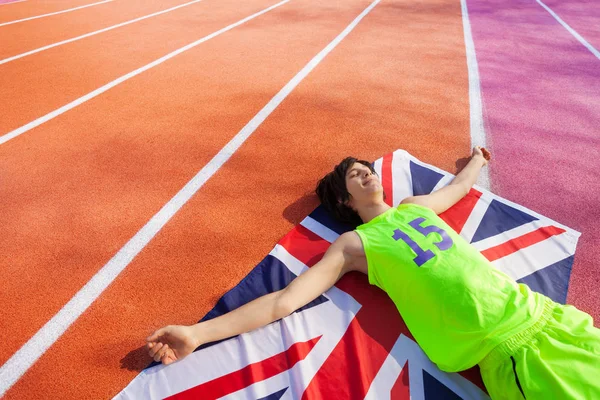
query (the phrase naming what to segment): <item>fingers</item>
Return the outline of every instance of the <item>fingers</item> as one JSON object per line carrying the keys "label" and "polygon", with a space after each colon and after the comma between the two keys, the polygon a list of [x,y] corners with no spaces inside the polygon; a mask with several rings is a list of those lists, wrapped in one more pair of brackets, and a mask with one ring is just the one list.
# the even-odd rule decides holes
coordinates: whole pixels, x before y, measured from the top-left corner
{"label": "fingers", "polygon": [[167,352],[169,353],[163,357],[162,362],[164,365],[168,365],[176,361],[177,359],[175,355],[171,352]]}
{"label": "fingers", "polygon": [[[163,346],[163,344],[159,342],[152,346],[153,347],[149,349],[149,355],[153,358],[155,358],[156,355],[160,350]],[[157,359],[156,361],[158,361]]]}
{"label": "fingers", "polygon": [[487,149],[483,148],[482,149],[481,148],[482,152],[482,153],[485,159],[489,161],[491,158],[491,154]]}
{"label": "fingers", "polygon": [[166,332],[168,327],[164,327],[157,330],[148,337],[146,338],[147,342],[153,342],[155,341]]}
{"label": "fingers", "polygon": [[176,361],[177,358],[173,350],[166,344],[159,343],[155,343],[149,351],[149,355],[155,360],[153,361],[161,362],[166,365],[168,365]]}
{"label": "fingers", "polygon": [[176,361],[177,360],[177,356],[176,356],[174,351],[170,348],[166,351],[161,359],[161,360],[164,365],[168,365]]}
{"label": "fingers", "polygon": [[167,344],[166,344],[162,346],[161,349],[156,352],[153,358],[154,358],[154,360],[158,362],[166,356],[168,351],[169,351],[169,348]]}
{"label": "fingers", "polygon": [[486,148],[479,146],[474,146],[473,151],[473,155],[480,154],[481,154],[486,161],[489,161],[491,158],[491,154]]}
{"label": "fingers", "polygon": [[153,361],[161,362],[166,365],[171,364],[178,359],[173,351],[165,341],[165,335],[168,336],[169,332],[169,326],[159,329],[146,338],[147,342],[146,346],[148,350],[148,354],[155,360]]}

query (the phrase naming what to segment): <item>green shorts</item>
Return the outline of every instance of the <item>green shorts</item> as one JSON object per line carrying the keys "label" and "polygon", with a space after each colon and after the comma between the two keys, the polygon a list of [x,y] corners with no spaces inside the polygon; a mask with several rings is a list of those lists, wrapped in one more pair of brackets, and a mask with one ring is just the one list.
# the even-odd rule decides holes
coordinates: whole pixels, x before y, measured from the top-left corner
{"label": "green shorts", "polygon": [[592,317],[572,306],[557,304],[547,298],[542,316],[533,326],[516,335],[494,348],[479,364],[483,380],[490,396],[493,400],[504,399],[600,399],[600,330],[594,327]]}

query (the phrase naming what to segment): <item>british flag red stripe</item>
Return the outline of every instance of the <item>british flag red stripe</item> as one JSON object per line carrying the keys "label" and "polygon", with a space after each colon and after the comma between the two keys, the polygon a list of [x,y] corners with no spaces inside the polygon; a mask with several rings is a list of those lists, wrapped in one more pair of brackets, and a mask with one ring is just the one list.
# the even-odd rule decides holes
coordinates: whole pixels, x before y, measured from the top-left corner
{"label": "british flag red stripe", "polygon": [[285,351],[261,361],[247,366],[235,372],[197,386],[169,397],[167,399],[176,400],[217,399],[242,389],[248,385],[248,382],[259,382],[281,373],[290,369],[298,362],[306,358],[320,338],[320,336],[308,341],[295,343]]}
{"label": "british flag red stripe", "polygon": [[488,260],[493,261],[509,255],[534,244],[538,243],[551,237],[557,235],[564,233],[564,229],[559,228],[552,226],[544,227],[516,238],[508,241],[500,245],[482,251],[482,253]]}
{"label": "british flag red stripe", "polygon": [[386,195],[385,201],[388,205],[392,206],[394,203],[393,191],[392,170],[392,162],[393,154],[389,154],[383,157],[381,175],[381,183],[383,187],[384,192]]}
{"label": "british flag red stripe", "polygon": [[469,216],[472,212],[483,193],[473,188],[472,188],[466,196],[458,203],[453,207],[441,214],[440,217],[452,228],[459,233],[461,232]]}

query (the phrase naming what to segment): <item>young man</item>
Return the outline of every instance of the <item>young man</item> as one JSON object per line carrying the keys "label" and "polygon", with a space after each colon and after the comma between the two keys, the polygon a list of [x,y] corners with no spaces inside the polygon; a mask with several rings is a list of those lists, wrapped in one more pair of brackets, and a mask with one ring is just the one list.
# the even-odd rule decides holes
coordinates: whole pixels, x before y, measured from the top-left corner
{"label": "young man", "polygon": [[438,216],[465,196],[475,182],[480,169],[488,163],[489,153],[485,150],[475,146],[470,162],[449,185],[431,194],[406,198],[397,208],[385,204],[382,186],[370,163],[348,157],[318,183],[317,193],[324,206],[340,220],[360,225],[355,230],[342,234],[329,248],[321,260],[284,289],[257,299],[223,316],[191,326],[167,326],[156,331],[147,339],[149,352],[154,360],[169,364],[189,354],[199,345],[250,331],[284,317],[321,295],[350,270],[366,273],[370,283],[383,289],[394,302],[415,339],[430,359],[445,371],[451,372],[464,370],[479,364],[484,382],[492,399],[600,399],[600,330],[595,328],[591,317],[573,307],[558,304],[495,269],[486,258],[456,233]]}

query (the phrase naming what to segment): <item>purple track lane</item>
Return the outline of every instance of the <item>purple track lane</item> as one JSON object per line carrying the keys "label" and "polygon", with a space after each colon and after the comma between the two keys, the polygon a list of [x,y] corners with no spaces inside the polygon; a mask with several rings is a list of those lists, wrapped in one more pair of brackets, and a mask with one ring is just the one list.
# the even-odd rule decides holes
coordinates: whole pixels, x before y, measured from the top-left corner
{"label": "purple track lane", "polygon": [[[568,302],[591,314],[599,327],[600,298],[597,294],[600,286],[600,235],[595,234],[595,227],[600,221],[600,161],[600,60],[583,45],[548,12],[534,0],[467,0],[468,8],[480,75],[486,134],[495,159],[490,171],[493,190],[500,195],[541,213],[582,232],[571,277]],[[580,0],[571,5],[564,2],[553,11],[596,48],[600,40],[600,5]],[[557,0],[544,2],[550,8],[561,2]],[[595,22],[595,28],[587,26],[591,21]],[[588,8],[589,12],[583,12],[581,7]]]}
{"label": "purple track lane", "polygon": [[560,0],[542,0],[544,4],[550,8],[566,23],[589,42],[596,50],[600,51],[600,1],[596,0],[572,0],[568,1]]}

